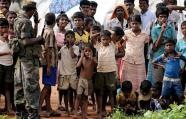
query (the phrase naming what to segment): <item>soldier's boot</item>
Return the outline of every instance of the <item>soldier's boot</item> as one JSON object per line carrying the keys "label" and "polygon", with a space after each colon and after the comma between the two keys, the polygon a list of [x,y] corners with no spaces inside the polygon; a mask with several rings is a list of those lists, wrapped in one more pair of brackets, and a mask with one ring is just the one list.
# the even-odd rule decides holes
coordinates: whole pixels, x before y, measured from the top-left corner
{"label": "soldier's boot", "polygon": [[37,109],[29,109],[29,112],[28,119],[40,119],[40,117]]}
{"label": "soldier's boot", "polygon": [[18,104],[20,105],[16,105],[16,119],[28,119],[28,113],[26,109],[25,108],[25,104]]}

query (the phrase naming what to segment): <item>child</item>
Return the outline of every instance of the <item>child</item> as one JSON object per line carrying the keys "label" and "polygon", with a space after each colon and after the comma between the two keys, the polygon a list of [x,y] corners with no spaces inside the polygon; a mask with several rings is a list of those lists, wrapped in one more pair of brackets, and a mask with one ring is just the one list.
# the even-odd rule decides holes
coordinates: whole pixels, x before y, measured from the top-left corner
{"label": "child", "polygon": [[51,86],[55,86],[56,82],[57,72],[56,73],[57,67],[57,46],[54,34],[53,28],[55,24],[55,15],[52,13],[47,13],[45,16],[45,21],[46,25],[44,29],[43,36],[44,40],[45,38],[45,43],[43,47],[44,54],[43,65],[43,82],[44,86],[41,92],[40,101],[40,111],[42,111],[41,107],[45,99],[46,105],[46,111],[47,111],[46,115],[42,115],[47,117],[54,116],[60,116],[60,114],[52,110],[51,103],[50,104],[51,90]]}
{"label": "child", "polygon": [[166,101],[165,99],[160,99],[162,88],[162,82],[157,82],[152,86],[151,90],[152,96],[150,103],[150,109],[154,111],[157,110],[159,110],[166,109],[169,105]]}
{"label": "child", "polygon": [[8,46],[8,29],[9,25],[7,20],[4,18],[0,18],[0,88],[0,94],[4,93],[5,97],[5,105],[7,112],[7,114],[14,114],[14,113],[11,106],[11,94],[10,85],[11,87],[14,80],[13,79],[13,66],[12,68],[13,62],[13,55],[11,50]]}
{"label": "child", "polygon": [[142,109],[143,111],[143,109],[147,110],[150,109],[151,94],[151,86],[152,86],[150,81],[147,80],[143,80],[145,81],[141,82],[140,91],[138,99],[138,106],[140,110]]}
{"label": "child", "polygon": [[85,32],[86,30],[89,34],[90,32],[90,30],[93,25],[93,19],[91,17],[87,17],[87,19],[86,17],[84,23],[85,21],[84,26]]}
{"label": "child", "polygon": [[[57,16],[56,21],[58,27],[58,31],[55,33],[56,41],[58,49],[58,52],[65,43],[64,40],[65,40],[65,36],[66,30],[65,28],[69,22],[68,16],[64,13],[61,13],[61,14]],[[62,101],[63,91],[62,91],[58,89],[59,99],[59,103],[58,110],[63,111],[65,110],[63,106],[62,105]],[[58,70],[60,70],[59,68],[60,64],[60,60],[58,60]],[[58,74],[59,76],[59,73]]]}
{"label": "child", "polygon": [[116,97],[117,105],[123,109],[126,114],[135,114],[137,111],[137,101],[138,95],[137,93],[132,91],[132,83],[129,81],[124,80],[126,81],[122,82],[122,86],[120,91],[118,93]]}
{"label": "child", "polygon": [[[186,56],[186,21],[183,21],[181,25],[182,35],[183,33],[183,38],[177,41],[176,47],[176,51],[181,53],[185,58]],[[181,79],[183,91],[185,90],[185,86],[186,80],[185,81],[186,77],[186,66],[185,68],[186,64],[184,64],[186,63],[182,64],[183,69],[182,67],[183,70],[181,74]]]}
{"label": "child", "polygon": [[116,87],[116,71],[117,69],[115,57],[115,46],[113,42],[111,40],[111,33],[107,30],[103,30],[101,33],[101,40],[100,44],[97,40],[98,39],[91,39],[94,40],[94,47],[96,48],[98,55],[97,75],[96,77],[95,84],[95,90],[97,91],[97,95],[98,103],[97,101],[99,112],[99,117],[102,119],[102,113],[103,95],[106,91],[109,96],[110,101],[111,105],[111,109],[113,109],[114,105],[114,100],[113,91],[115,91]]}
{"label": "child", "polygon": [[[65,41],[66,43],[62,47],[59,52],[60,56],[61,56],[59,68],[58,86],[58,90],[61,90],[64,95],[65,109],[67,113],[68,114],[69,114],[68,103],[70,99],[70,103],[71,111],[73,111],[74,107],[74,98],[76,98],[72,95],[76,92],[77,84],[77,79],[76,64],[78,60],[79,53],[79,49],[78,46],[74,45],[75,39],[75,33],[73,31],[69,30],[65,32]],[[69,91],[70,95],[68,93]]]}
{"label": "child", "polygon": [[123,58],[125,53],[124,48],[125,50],[124,45],[124,39],[123,41],[124,32],[122,28],[120,27],[114,27],[113,29],[114,33],[112,35],[112,40],[115,42],[116,46],[116,55],[115,55],[117,63],[118,71],[117,69],[118,73],[118,79],[122,82],[124,81],[121,81],[122,77],[122,56]]}
{"label": "child", "polygon": [[180,59],[186,61],[186,58],[183,56],[179,54],[175,51],[175,41],[171,40],[167,40],[167,42],[165,44],[165,53],[160,56],[153,61],[152,63],[159,63],[163,62],[165,64],[163,65],[165,70],[164,74],[163,83],[162,91],[161,95],[163,99],[170,99],[171,96],[175,96],[172,94],[175,94],[176,95],[178,99],[175,101],[179,104],[183,102],[184,96],[182,87],[180,77],[180,73],[181,69],[180,64]]}
{"label": "child", "polygon": [[73,23],[74,23],[74,27],[73,31],[75,32],[75,44],[79,46],[80,49],[80,51],[84,44],[85,44],[89,42],[89,34],[86,30],[85,32],[83,25],[84,27],[84,17],[85,17],[83,13],[81,12],[75,12],[72,17]]}
{"label": "child", "polygon": [[133,91],[135,91],[139,90],[141,82],[146,78],[145,62],[144,55],[144,51],[145,43],[146,45],[149,41],[149,36],[141,30],[140,26],[141,24],[141,19],[140,15],[135,15],[131,17],[131,29],[125,31],[124,41],[126,45],[125,51],[125,55],[123,59],[124,60],[123,67],[123,79],[121,80],[128,80],[132,82],[133,87]]}
{"label": "child", "polygon": [[79,103],[82,97],[83,104],[82,105],[82,119],[87,119],[87,111],[88,95],[91,94],[91,91],[93,87],[92,86],[92,81],[91,79],[93,75],[94,69],[95,65],[96,67],[96,62],[94,58],[93,60],[93,53],[91,47],[87,45],[88,46],[85,46],[83,51],[81,52],[81,56],[77,64],[77,67],[81,67],[79,82],[78,81],[77,95],[75,103],[75,114],[77,117],[77,112],[79,105]]}
{"label": "child", "polygon": [[163,79],[163,68],[159,67],[153,67],[151,63],[152,60],[163,54],[164,50],[164,45],[163,45],[167,40],[172,39],[176,41],[176,34],[174,29],[171,25],[167,24],[168,20],[169,12],[168,8],[164,7],[159,7],[158,9],[157,7],[156,14],[157,20],[157,24],[155,24],[152,28],[151,33],[151,37],[153,44],[152,49],[152,53],[148,67],[147,80],[151,81],[152,85],[153,84],[157,81],[162,81]]}
{"label": "child", "polygon": [[65,27],[67,26],[69,22],[69,18],[68,17],[65,13],[62,13],[58,15],[56,19],[57,27],[58,25],[58,30],[55,35],[58,49],[59,51],[64,44],[64,36],[66,31]]}

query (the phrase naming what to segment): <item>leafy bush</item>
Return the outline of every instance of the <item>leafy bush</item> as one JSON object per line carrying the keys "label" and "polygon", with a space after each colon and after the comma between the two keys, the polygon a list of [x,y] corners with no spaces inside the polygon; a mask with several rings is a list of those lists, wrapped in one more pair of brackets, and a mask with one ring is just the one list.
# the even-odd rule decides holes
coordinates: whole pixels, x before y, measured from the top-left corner
{"label": "leafy bush", "polygon": [[5,115],[0,115],[0,119],[4,119],[8,116]]}
{"label": "leafy bush", "polygon": [[132,116],[127,116],[120,108],[116,108],[114,112],[109,116],[105,119],[186,119],[186,105],[181,105],[171,104],[169,109],[165,110],[157,111],[149,111],[149,110],[145,112],[143,116],[136,115]]}

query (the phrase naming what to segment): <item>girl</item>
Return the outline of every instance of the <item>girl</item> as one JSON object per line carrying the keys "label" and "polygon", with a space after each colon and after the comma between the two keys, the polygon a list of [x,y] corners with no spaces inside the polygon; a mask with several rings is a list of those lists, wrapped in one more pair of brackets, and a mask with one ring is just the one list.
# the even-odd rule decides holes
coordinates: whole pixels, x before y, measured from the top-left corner
{"label": "girl", "polygon": [[57,44],[58,50],[63,46],[64,40],[64,35],[66,31],[66,29],[65,29],[69,22],[69,19],[67,15],[63,12],[59,15],[58,15],[56,20],[58,28],[58,31],[55,35]]}
{"label": "girl", "polygon": [[126,47],[125,51],[125,55],[123,58],[124,62],[123,63],[123,80],[128,80],[132,82],[133,87],[133,91],[137,91],[139,89],[141,82],[145,79],[146,75],[145,66],[144,52],[144,48],[145,44],[149,42],[149,38],[147,34],[141,31],[140,24],[141,26],[141,19],[140,15],[135,15],[131,17],[131,21],[130,26],[131,24],[131,29],[126,30],[125,33],[124,39]]}

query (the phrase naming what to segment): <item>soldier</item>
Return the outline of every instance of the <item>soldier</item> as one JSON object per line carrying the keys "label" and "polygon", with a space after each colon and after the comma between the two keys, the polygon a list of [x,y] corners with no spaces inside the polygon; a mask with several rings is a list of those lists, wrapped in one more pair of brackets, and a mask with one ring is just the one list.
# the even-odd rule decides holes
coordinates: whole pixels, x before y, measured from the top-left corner
{"label": "soldier", "polygon": [[25,3],[22,8],[22,12],[15,20],[14,25],[14,29],[16,36],[18,40],[19,47],[18,54],[18,60],[16,65],[14,82],[15,92],[14,90],[15,97],[14,101],[16,106],[16,118],[19,119],[38,119],[39,117],[38,113],[39,105],[40,90],[39,83],[39,57],[38,46],[43,43],[43,38],[40,36],[36,38],[36,32],[37,30],[34,31],[30,19],[34,14],[35,18],[34,16],[35,27],[37,28],[38,18],[36,8],[36,2],[30,1],[26,3]]}

